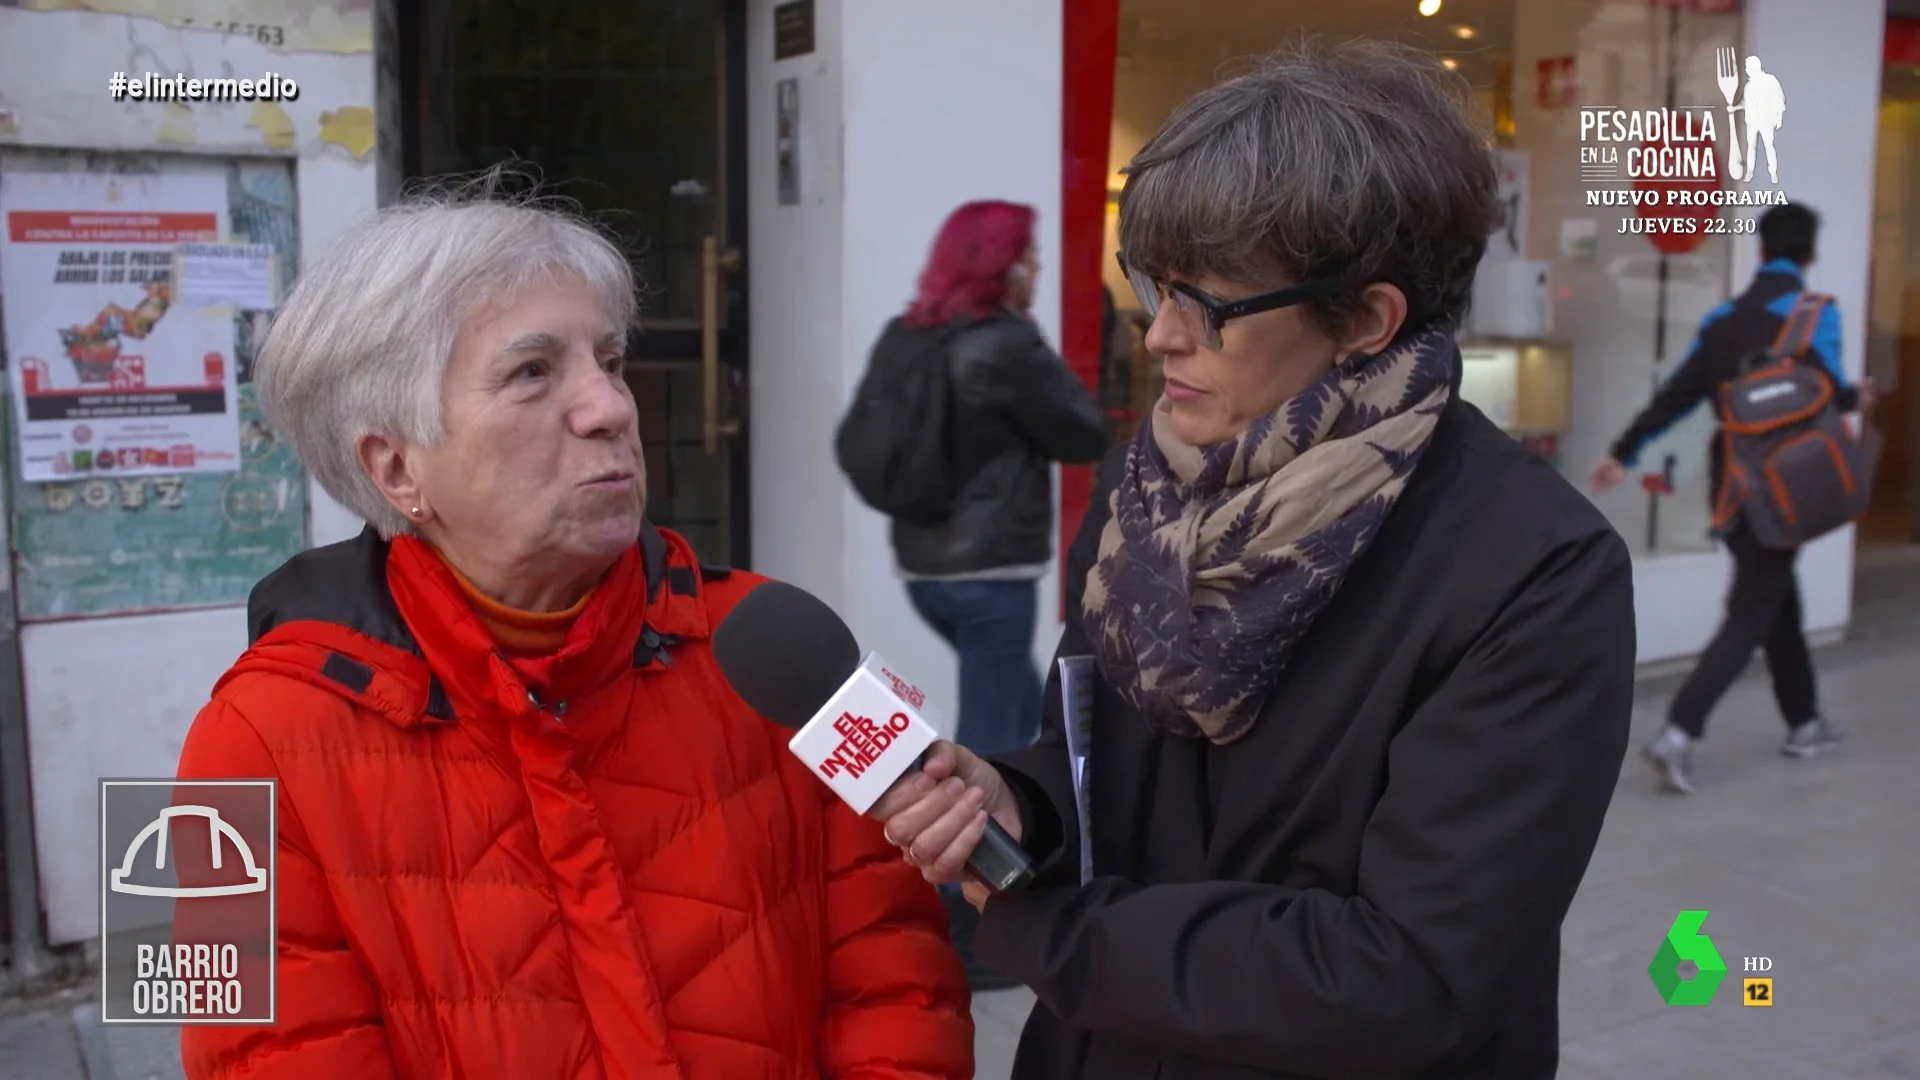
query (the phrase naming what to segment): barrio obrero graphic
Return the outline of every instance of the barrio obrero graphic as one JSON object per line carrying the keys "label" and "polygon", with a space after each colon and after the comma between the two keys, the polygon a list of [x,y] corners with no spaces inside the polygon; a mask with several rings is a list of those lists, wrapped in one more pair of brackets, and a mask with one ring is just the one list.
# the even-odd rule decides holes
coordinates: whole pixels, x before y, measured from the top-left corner
{"label": "barrio obrero graphic", "polygon": [[[1648,235],[1663,250],[1690,250],[1708,235],[1752,232],[1755,224],[1751,216],[1721,215],[1721,208],[1780,205],[1788,201],[1780,183],[1775,139],[1783,124],[1787,102],[1780,82],[1758,56],[1747,56],[1742,64],[1734,48],[1715,49],[1715,80],[1725,104],[1643,109],[1588,106],[1580,107],[1581,173],[1588,207],[1625,207],[1618,232]],[[1761,152],[1765,158],[1767,187],[1728,187],[1727,183],[1754,184]]]}
{"label": "barrio obrero graphic", "polygon": [[168,1024],[271,1024],[275,1022],[275,899],[277,787],[275,780],[142,780],[101,780],[101,1019],[103,1023]]}
{"label": "barrio obrero graphic", "polygon": [[[240,895],[266,890],[266,871],[255,863],[252,850],[234,826],[220,819],[218,809],[197,805],[178,805],[166,808],[129,845],[121,865],[111,872],[111,891],[136,895],[182,898]],[[141,885],[130,881],[135,857],[149,838],[153,840],[155,870],[166,869],[167,823],[179,816],[205,817],[208,821],[211,843],[211,870],[222,870],[222,849],[229,840],[245,864],[246,881],[227,885],[178,886]]]}

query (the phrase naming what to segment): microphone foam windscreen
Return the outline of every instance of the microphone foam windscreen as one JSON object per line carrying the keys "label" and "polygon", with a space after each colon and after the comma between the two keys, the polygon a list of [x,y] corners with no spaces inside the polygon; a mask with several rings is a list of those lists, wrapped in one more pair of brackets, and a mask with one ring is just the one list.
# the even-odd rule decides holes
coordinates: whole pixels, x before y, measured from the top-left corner
{"label": "microphone foam windscreen", "polygon": [[758,586],[739,601],[715,630],[710,647],[723,675],[739,697],[764,718],[791,730],[803,727],[833,695],[862,662],[857,640],[841,618],[827,604],[800,588],[772,580]]}

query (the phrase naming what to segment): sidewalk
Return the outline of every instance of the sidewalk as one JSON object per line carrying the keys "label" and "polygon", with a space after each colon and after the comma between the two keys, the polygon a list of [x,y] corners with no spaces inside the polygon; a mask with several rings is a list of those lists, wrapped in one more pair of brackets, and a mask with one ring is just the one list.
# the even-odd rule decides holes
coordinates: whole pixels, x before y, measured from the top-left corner
{"label": "sidewalk", "polygon": [[[1563,1080],[1633,1077],[1698,1080],[1864,1080],[1920,1076],[1920,896],[1920,864],[1914,840],[1920,813],[1920,640],[1902,635],[1826,649],[1818,656],[1826,711],[1853,736],[1837,754],[1807,762],[1787,761],[1774,752],[1781,734],[1764,678],[1748,677],[1718,710],[1698,761],[1699,793],[1686,799],[1659,795],[1636,756],[1628,761],[1598,850],[1565,927],[1562,990]],[[177,1080],[177,1033],[167,1029],[98,1028],[91,1003],[71,997],[0,1015],[0,1080]],[[1681,908],[1710,909],[1706,928],[1732,969],[1713,1006],[1673,1010],[1661,1004],[1645,972],[1667,927]],[[976,1004],[978,1078],[1005,1080],[1032,996],[1021,990],[980,996]],[[1740,1006],[1739,967],[1747,955],[1771,957],[1779,1004],[1766,1010]],[[1644,685],[1635,723],[1636,743],[1656,732],[1673,680]]]}
{"label": "sidewalk", "polygon": [[[1837,754],[1808,761],[1788,761],[1775,753],[1782,733],[1764,676],[1743,679],[1716,712],[1697,758],[1698,793],[1687,798],[1660,795],[1637,755],[1637,744],[1658,732],[1675,678],[1643,685],[1634,725],[1635,753],[1627,762],[1598,849],[1564,927],[1561,1014],[1563,1050],[1559,1080],[1753,1080],[1865,1080],[1920,1077],[1920,861],[1914,839],[1920,824],[1920,644],[1911,638],[1840,645],[1817,655],[1824,709],[1852,738]],[[1646,970],[1675,914],[1685,907],[1711,910],[1705,927],[1731,969],[1712,1006],[1670,1009],[1660,1002]],[[1032,995],[1018,990],[981,996],[976,1005],[978,1078],[1005,1080]],[[1740,1005],[1742,957],[1770,956],[1779,1003],[1763,1010]]]}

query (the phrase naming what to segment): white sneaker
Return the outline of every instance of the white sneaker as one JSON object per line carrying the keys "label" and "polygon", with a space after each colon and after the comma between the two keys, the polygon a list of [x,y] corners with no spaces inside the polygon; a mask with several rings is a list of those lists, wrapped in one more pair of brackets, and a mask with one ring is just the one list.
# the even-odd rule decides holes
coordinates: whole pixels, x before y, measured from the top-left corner
{"label": "white sneaker", "polygon": [[1642,755],[1654,772],[1662,787],[1666,790],[1681,794],[1691,794],[1694,790],[1691,778],[1691,747],[1694,740],[1679,729],[1669,726],[1654,741],[1643,748]]}
{"label": "white sneaker", "polygon": [[1781,747],[1781,753],[1785,756],[1799,758],[1809,758],[1834,747],[1844,740],[1844,734],[1827,720],[1817,717],[1796,727],[1789,732]]}

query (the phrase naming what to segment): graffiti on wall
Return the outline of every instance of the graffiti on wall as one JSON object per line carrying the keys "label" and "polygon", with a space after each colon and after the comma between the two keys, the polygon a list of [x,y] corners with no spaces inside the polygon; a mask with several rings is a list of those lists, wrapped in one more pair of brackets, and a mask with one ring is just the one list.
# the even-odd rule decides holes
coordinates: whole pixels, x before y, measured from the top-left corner
{"label": "graffiti on wall", "polygon": [[247,36],[271,48],[305,52],[366,53],[373,51],[374,0],[0,0],[0,6],[35,11],[81,11],[152,19],[172,27]]}

